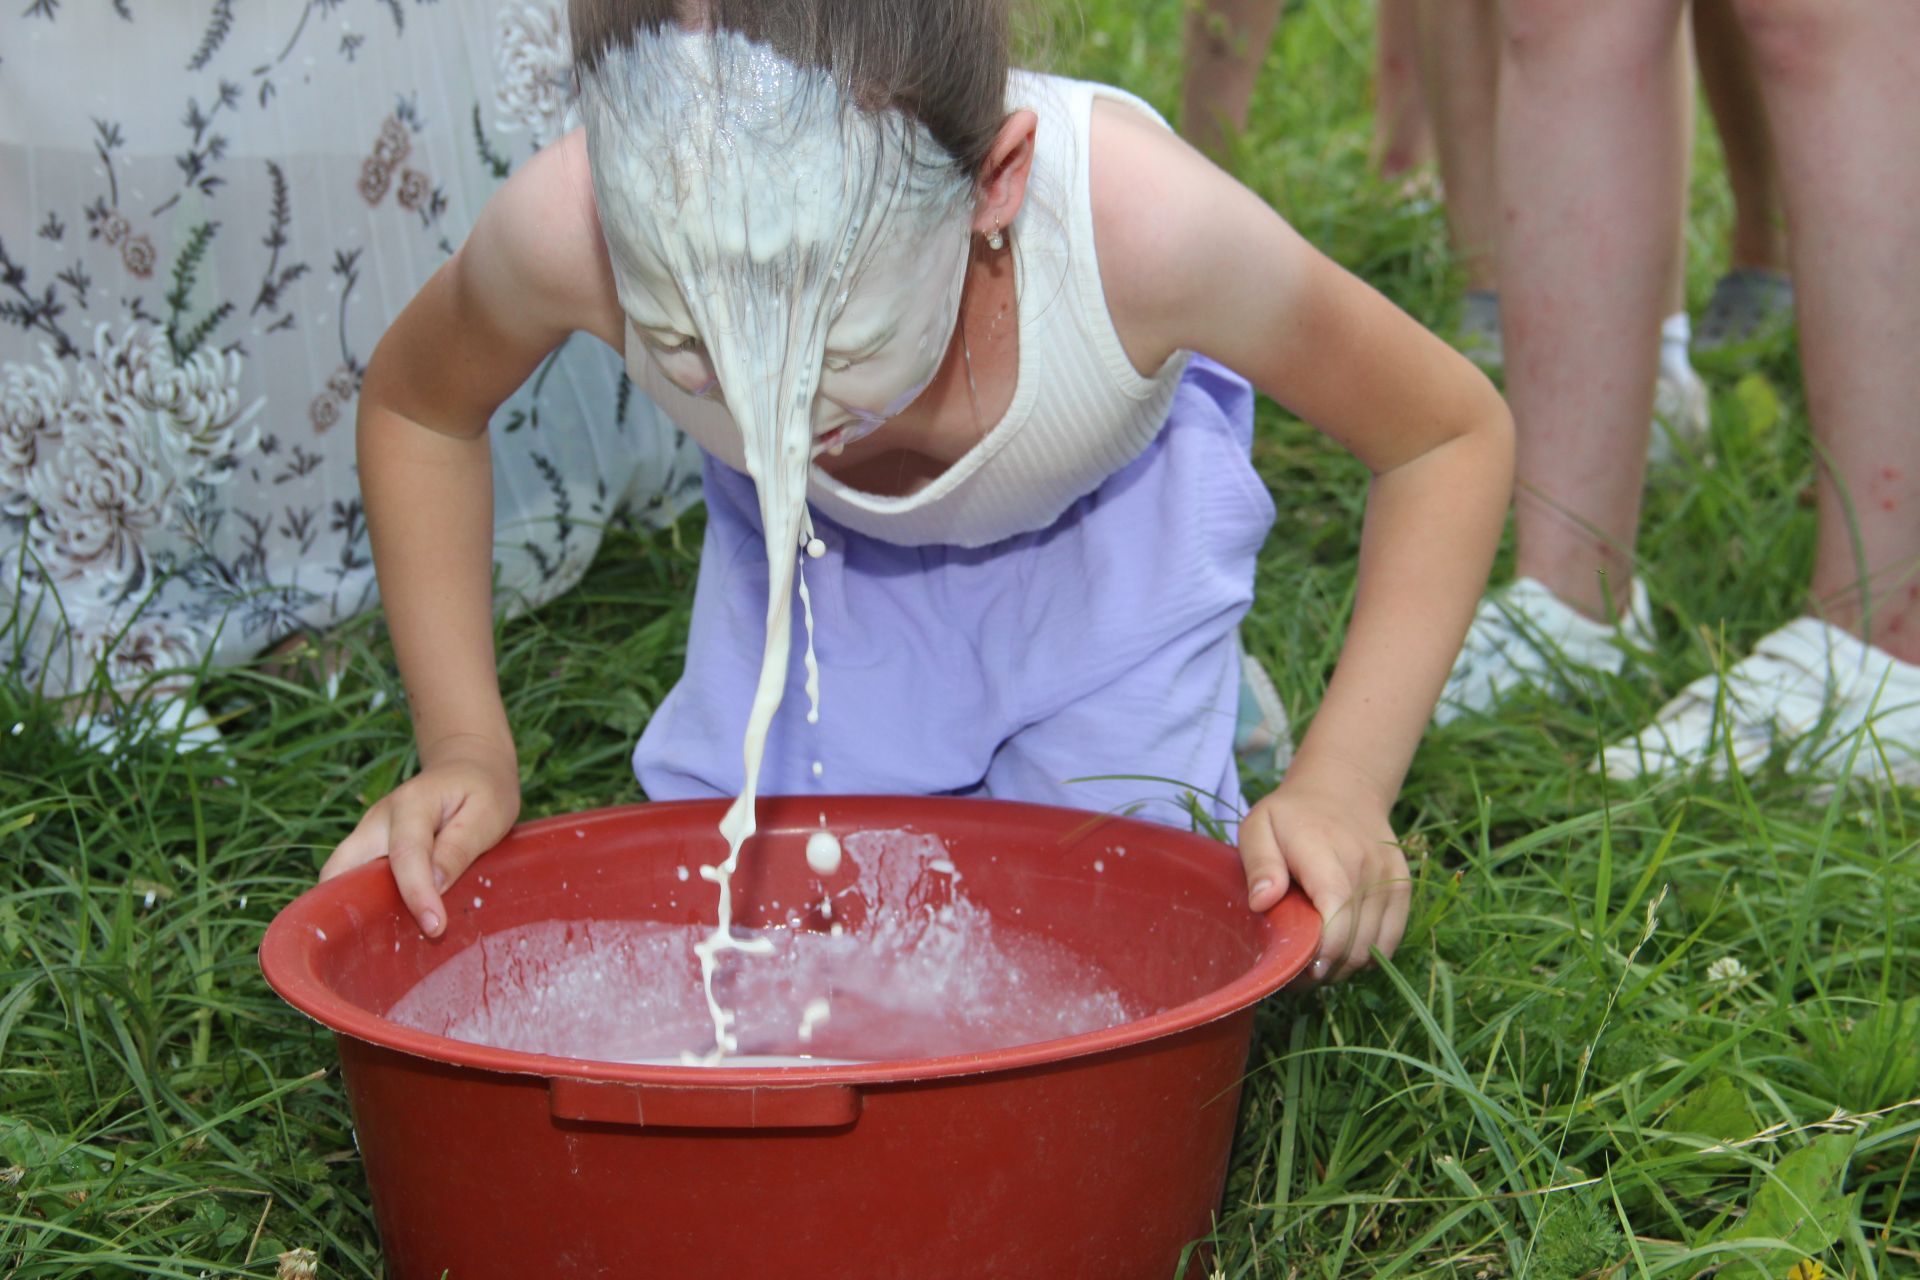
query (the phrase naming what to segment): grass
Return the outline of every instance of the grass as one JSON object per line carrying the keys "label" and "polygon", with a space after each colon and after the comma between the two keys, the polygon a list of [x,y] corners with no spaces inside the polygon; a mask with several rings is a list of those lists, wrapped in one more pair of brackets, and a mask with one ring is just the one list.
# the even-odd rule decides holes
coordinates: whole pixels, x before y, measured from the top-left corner
{"label": "grass", "polygon": [[[1775,768],[1746,783],[1683,779],[1640,790],[1609,788],[1583,770],[1596,747],[1636,726],[1675,688],[1793,614],[1809,568],[1811,458],[1797,368],[1783,351],[1716,393],[1712,441],[1654,482],[1639,550],[1661,622],[1661,651],[1589,700],[1542,699],[1429,736],[1396,814],[1416,876],[1413,928],[1390,967],[1331,990],[1281,996],[1264,1007],[1234,1161],[1213,1244],[1221,1277],[1535,1276],[1782,1276],[1803,1254],[1848,1277],[1920,1275],[1920,861],[1920,809],[1908,791],[1816,793]],[[181,755],[149,745],[111,762],[65,740],[50,709],[0,684],[0,1278],[273,1275],[283,1250],[314,1249],[326,1276],[378,1276],[378,1246],[329,1040],[264,989],[253,954],[267,920],[306,885],[334,840],[412,765],[409,738],[383,637],[366,622],[347,630],[341,694],[263,668],[201,673],[199,696],[223,720],[228,752]],[[615,531],[586,582],[558,603],[501,628],[501,678],[521,744],[528,817],[638,798],[625,753],[679,669],[699,538],[698,513],[659,533]],[[1369,7],[1354,0],[1298,0],[1283,24],[1238,164],[1317,243],[1432,325],[1446,326],[1458,296],[1439,220],[1366,172]],[[1352,590],[1362,476],[1354,464],[1266,405],[1256,454],[1284,512],[1265,553],[1248,643],[1270,663],[1298,724],[1311,716]],[[1177,98],[1179,4],[1087,0],[1046,33],[1054,66],[1132,86],[1170,112]],[[1712,277],[1727,220],[1710,130],[1701,130],[1690,287],[1697,302]]]}

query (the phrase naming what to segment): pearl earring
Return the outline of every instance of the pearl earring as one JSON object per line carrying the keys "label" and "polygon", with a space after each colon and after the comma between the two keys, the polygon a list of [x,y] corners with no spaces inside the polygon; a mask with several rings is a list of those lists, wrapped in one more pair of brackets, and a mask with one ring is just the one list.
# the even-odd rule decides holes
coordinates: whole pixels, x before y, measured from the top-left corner
{"label": "pearl earring", "polygon": [[1006,244],[1005,239],[997,225],[986,237],[987,246],[991,251],[998,252],[1004,249]]}

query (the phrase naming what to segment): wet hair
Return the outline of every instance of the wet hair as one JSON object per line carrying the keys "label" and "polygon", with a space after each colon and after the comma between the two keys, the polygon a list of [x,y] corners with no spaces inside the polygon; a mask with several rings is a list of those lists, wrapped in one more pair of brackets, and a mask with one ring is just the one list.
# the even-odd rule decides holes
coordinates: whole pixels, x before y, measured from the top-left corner
{"label": "wet hair", "polygon": [[641,36],[676,26],[695,26],[718,32],[731,31],[768,46],[797,66],[825,70],[849,101],[871,111],[897,110],[921,124],[963,174],[977,177],[1005,116],[1010,50],[1009,0],[568,0],[576,78],[590,77],[610,52],[632,45]]}

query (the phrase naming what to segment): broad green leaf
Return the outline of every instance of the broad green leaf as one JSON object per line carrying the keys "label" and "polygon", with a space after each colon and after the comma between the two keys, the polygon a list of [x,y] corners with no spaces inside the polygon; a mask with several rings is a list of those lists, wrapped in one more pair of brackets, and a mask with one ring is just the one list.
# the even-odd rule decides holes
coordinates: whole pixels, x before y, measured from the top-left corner
{"label": "broad green leaf", "polygon": [[1858,1138],[1855,1133],[1825,1135],[1781,1159],[1755,1193],[1744,1218],[1722,1234],[1721,1240],[1778,1239],[1793,1247],[1745,1255],[1722,1272],[1729,1280],[1775,1280],[1804,1255],[1826,1250],[1838,1240],[1851,1216],[1853,1202],[1842,1191],[1847,1164]]}

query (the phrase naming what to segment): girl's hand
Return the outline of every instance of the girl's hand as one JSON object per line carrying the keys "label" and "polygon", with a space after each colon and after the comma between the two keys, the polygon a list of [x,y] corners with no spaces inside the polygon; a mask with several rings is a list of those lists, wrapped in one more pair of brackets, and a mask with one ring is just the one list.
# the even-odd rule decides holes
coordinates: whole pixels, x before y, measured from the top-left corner
{"label": "girl's hand", "polygon": [[378,858],[387,857],[402,897],[424,933],[435,938],[442,933],[448,916],[441,895],[474,861],[507,834],[517,816],[520,804],[517,765],[512,752],[471,746],[441,756],[372,807],[349,836],[339,844],[320,871],[321,881]]}
{"label": "girl's hand", "polygon": [[1288,780],[1256,804],[1240,826],[1239,846],[1249,885],[1249,904],[1255,912],[1270,909],[1296,881],[1324,919],[1321,946],[1309,972],[1314,980],[1338,980],[1371,963],[1370,947],[1390,956],[1403,936],[1408,917],[1410,890],[1408,866],[1377,795],[1361,786],[1348,788],[1308,779]]}

